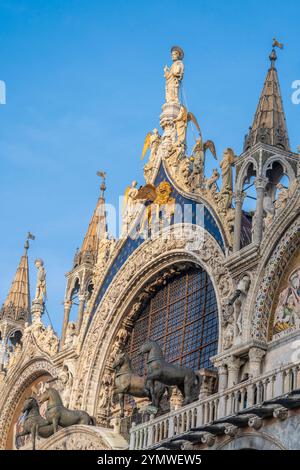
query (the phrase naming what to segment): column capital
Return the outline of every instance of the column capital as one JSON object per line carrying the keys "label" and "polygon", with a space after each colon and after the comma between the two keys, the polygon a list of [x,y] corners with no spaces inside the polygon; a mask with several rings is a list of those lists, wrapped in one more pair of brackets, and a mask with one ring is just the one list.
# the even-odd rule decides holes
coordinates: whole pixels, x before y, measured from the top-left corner
{"label": "column capital", "polygon": [[256,189],[265,189],[265,188],[268,183],[268,179],[265,177],[259,176],[255,178],[254,183]]}
{"label": "column capital", "polygon": [[260,362],[265,355],[266,353],[266,351],[262,349],[257,347],[254,347],[249,350],[249,360],[252,362]]}
{"label": "column capital", "polygon": [[245,192],[241,190],[237,190],[237,191],[233,193],[234,200],[236,204],[243,204],[244,200],[245,199],[247,195],[246,192]]}
{"label": "column capital", "polygon": [[239,357],[233,356],[231,356],[226,359],[226,363],[228,368],[228,370],[237,371],[240,369],[242,362]]}

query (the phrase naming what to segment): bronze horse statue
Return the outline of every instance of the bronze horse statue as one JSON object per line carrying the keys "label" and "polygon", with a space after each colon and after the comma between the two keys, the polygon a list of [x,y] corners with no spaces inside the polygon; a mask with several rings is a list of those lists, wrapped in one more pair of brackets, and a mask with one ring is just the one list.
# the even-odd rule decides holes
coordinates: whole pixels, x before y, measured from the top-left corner
{"label": "bronze horse statue", "polygon": [[36,437],[49,438],[53,433],[53,427],[47,423],[47,421],[40,415],[38,401],[33,397],[28,397],[25,401],[22,411],[25,415],[23,427],[23,431],[16,435],[15,441],[17,450],[19,448],[18,439],[23,436],[31,435],[32,445],[32,450],[35,450],[36,444]]}
{"label": "bronze horse statue", "polygon": [[155,383],[160,382],[169,386],[177,386],[184,398],[183,404],[186,405],[198,399],[202,380],[193,370],[179,365],[167,363],[164,358],[162,350],[159,345],[159,344],[154,341],[148,339],[141,347],[139,352],[144,354],[148,353],[147,366],[147,379],[150,384],[151,397],[155,397]]}
{"label": "bronze horse statue", "polygon": [[[126,353],[118,353],[112,365],[115,371],[115,376],[114,393],[119,395],[120,413],[120,418],[124,418],[124,400],[126,394],[138,398],[147,398],[151,400],[150,384],[147,380],[147,377],[136,374],[132,369],[131,360]],[[152,400],[151,406],[158,410],[163,395],[167,392],[169,397],[169,388],[162,384],[157,382],[155,386],[155,394]]]}
{"label": "bronze horse statue", "polygon": [[91,425],[96,425],[95,418],[91,417],[86,411],[80,410],[70,410],[64,406],[61,398],[59,393],[56,389],[52,388],[48,388],[42,395],[39,402],[43,403],[47,401],[47,408],[45,414],[47,424],[51,424],[53,433],[57,432],[59,426],[63,427],[63,428],[78,424]]}

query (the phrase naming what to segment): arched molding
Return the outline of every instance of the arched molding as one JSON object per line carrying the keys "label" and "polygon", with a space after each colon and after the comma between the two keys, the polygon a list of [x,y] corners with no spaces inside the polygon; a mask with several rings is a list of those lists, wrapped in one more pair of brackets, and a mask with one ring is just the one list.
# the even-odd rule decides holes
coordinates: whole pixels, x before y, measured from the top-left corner
{"label": "arched molding", "polygon": [[[225,302],[232,290],[232,280],[225,265],[225,257],[220,247],[213,237],[201,227],[188,224],[172,226],[167,236],[161,236],[145,242],[131,255],[115,277],[98,307],[83,346],[78,369],[77,386],[74,391],[75,395],[82,386],[86,384],[84,390],[80,390],[85,408],[90,414],[97,415],[97,402],[103,386],[103,381],[108,385],[107,370],[109,373],[109,357],[119,330],[127,328],[126,322],[130,323],[140,306],[146,286],[169,269],[181,263],[191,263],[202,267],[208,274],[212,282],[216,296],[219,314],[219,348],[221,344],[222,326],[221,314]],[[183,228],[186,234],[181,236]],[[76,400],[73,395],[73,404]]]}
{"label": "arched molding", "polygon": [[290,164],[287,159],[283,156],[279,154],[276,154],[269,158],[265,163],[262,170],[262,176],[265,177],[267,176],[267,171],[271,169],[274,163],[277,162],[282,166],[283,172],[283,173],[289,177],[290,183],[296,178],[295,172]]}
{"label": "arched molding", "polygon": [[[278,287],[282,277],[290,261],[300,246],[300,217],[298,216],[289,226],[285,231],[277,232],[277,239],[274,230],[273,235],[272,244],[265,241],[262,253],[262,259],[260,264],[260,268],[256,276],[256,284],[253,290],[254,294],[250,303],[248,318],[248,322],[251,327],[251,338],[260,341],[268,341],[268,332],[270,315],[272,310],[272,304]],[[278,233],[284,233],[279,240]]]}
{"label": "arched molding", "polygon": [[248,432],[234,438],[229,438],[225,440],[220,444],[216,446],[216,450],[287,450],[280,440],[269,434],[265,432]]}
{"label": "arched molding", "polygon": [[123,437],[117,434],[112,430],[97,427],[81,425],[76,425],[68,428],[62,429],[49,438],[38,441],[37,446],[38,450],[113,450],[123,450],[128,448],[128,444]]}
{"label": "arched molding", "polygon": [[235,188],[235,192],[240,191],[242,191],[244,183],[244,181],[247,175],[248,170],[252,163],[254,170],[256,171],[256,175],[257,177],[259,173],[258,162],[251,156],[249,156],[242,165],[240,169],[239,168],[238,176],[236,182]]}
{"label": "arched molding", "polygon": [[56,376],[56,368],[51,362],[44,357],[36,357],[36,358],[28,362],[22,367],[18,368],[7,381],[2,383],[0,402],[0,427],[1,431],[0,436],[0,449],[5,449],[8,434],[15,411],[23,392],[27,389],[34,380],[46,373],[54,377]]}

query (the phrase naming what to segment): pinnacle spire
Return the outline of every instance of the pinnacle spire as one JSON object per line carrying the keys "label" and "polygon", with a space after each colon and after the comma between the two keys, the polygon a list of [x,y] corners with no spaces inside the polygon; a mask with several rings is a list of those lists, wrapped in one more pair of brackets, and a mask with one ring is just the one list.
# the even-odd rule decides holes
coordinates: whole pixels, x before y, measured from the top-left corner
{"label": "pinnacle spire", "polygon": [[283,49],[283,45],[274,39],[271,53],[269,57],[271,63],[269,67],[252,125],[245,139],[244,152],[260,142],[277,147],[283,150],[290,151],[290,145],[284,109],[281,94],[279,80],[277,70],[275,66],[277,59],[276,47]]}
{"label": "pinnacle spire", "polygon": [[34,239],[32,235],[29,233],[24,245],[24,251],[20,261],[9,292],[0,312],[0,320],[7,319],[16,321],[23,320],[24,322],[30,320],[30,295],[29,272],[28,259],[29,239]]}
{"label": "pinnacle spire", "polygon": [[100,189],[100,195],[97,202],[96,206],[91,219],[85,236],[80,250],[76,256],[80,255],[81,261],[95,262],[97,258],[98,247],[99,245],[99,241],[104,238],[107,238],[107,225],[106,221],[105,198],[104,196],[106,188],[105,182],[106,174],[103,172],[97,172],[97,176],[102,178]]}

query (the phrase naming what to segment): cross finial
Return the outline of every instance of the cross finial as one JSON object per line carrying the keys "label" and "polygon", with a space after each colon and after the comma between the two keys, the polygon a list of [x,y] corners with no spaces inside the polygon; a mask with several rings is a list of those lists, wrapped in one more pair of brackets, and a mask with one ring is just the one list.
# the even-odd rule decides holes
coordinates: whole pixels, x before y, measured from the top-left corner
{"label": "cross finial", "polygon": [[106,177],[106,172],[101,171],[97,171],[97,176],[99,176],[102,180],[100,188],[101,192],[101,196],[102,198],[104,197],[104,193],[106,189],[106,183],[105,185]]}

